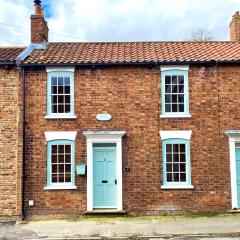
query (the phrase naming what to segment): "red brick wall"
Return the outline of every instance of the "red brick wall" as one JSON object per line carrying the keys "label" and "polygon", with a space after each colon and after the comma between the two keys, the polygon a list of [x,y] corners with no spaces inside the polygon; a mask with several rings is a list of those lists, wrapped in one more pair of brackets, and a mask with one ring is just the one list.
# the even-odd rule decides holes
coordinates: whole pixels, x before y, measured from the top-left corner
{"label": "red brick wall", "polygon": [[20,110],[21,102],[21,95],[19,91],[21,88],[21,83],[17,69],[13,68],[6,69],[5,67],[0,66],[0,109],[1,107],[0,116],[0,185],[0,219],[8,220],[14,220],[21,215],[21,156],[21,114]]}
{"label": "red brick wall", "polygon": [[[35,206],[27,209],[29,214],[70,213],[81,213],[86,210],[86,177],[76,176],[77,190],[67,190],[45,191],[46,181],[46,141],[44,135],[44,131],[78,131],[76,142],[76,163],[86,163],[86,143],[81,131],[86,130],[126,130],[128,134],[124,137],[123,148],[123,166],[127,164],[131,167],[131,172],[127,174],[123,171],[123,201],[124,209],[131,212],[156,213],[163,211],[182,211],[186,212],[207,211],[225,211],[231,207],[230,192],[230,179],[228,137],[224,135],[223,130],[240,129],[238,108],[240,108],[239,94],[240,82],[240,67],[190,67],[189,78],[190,100],[190,119],[160,119],[161,103],[160,92],[161,92],[159,68],[131,67],[116,67],[95,69],[77,68],[75,72],[75,106],[76,120],[46,120],[46,69],[32,69],[27,72],[27,169],[26,201],[32,198],[35,202]],[[158,130],[192,130],[191,145],[191,161],[193,190],[161,190],[162,178],[162,165],[161,142]],[[108,122],[100,122],[96,121],[96,115],[105,111],[111,114],[113,118]]]}

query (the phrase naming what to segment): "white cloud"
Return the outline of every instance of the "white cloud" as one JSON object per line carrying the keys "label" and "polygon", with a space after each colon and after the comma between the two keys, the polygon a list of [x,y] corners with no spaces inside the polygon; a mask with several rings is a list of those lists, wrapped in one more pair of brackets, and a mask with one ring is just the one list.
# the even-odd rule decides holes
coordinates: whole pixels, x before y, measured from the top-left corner
{"label": "white cloud", "polygon": [[[158,40],[162,41],[167,40],[184,40],[190,37],[191,32],[199,28],[204,28],[213,32],[217,40],[228,40],[228,25],[234,12],[238,10],[240,0],[167,0],[84,0],[43,0],[43,2],[48,2],[51,16],[48,20],[51,41],[137,41]],[[30,14],[33,13],[33,0],[0,0],[0,40],[0,45],[14,45],[18,44],[23,45],[27,45],[29,41]],[[1,24],[4,23],[24,27],[19,29]],[[75,38],[63,36],[64,35],[75,36]],[[60,33],[63,35],[56,35]]]}

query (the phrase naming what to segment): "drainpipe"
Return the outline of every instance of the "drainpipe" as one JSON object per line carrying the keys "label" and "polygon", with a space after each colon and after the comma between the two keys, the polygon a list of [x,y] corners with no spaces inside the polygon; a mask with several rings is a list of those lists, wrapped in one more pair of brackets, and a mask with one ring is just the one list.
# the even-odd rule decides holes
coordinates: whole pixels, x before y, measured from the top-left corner
{"label": "drainpipe", "polygon": [[24,202],[25,196],[25,150],[26,146],[25,142],[26,136],[25,138],[26,131],[25,133],[26,125],[26,117],[25,100],[26,96],[24,95],[26,94],[25,92],[26,88],[25,83],[25,71],[24,67],[21,67],[22,85],[22,220],[26,219],[25,218],[25,206]]}

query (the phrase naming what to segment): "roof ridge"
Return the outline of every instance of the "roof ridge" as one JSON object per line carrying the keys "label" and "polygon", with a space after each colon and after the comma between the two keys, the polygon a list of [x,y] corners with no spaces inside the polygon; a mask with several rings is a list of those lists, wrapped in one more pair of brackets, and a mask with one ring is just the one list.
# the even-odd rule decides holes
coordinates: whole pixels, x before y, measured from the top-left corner
{"label": "roof ridge", "polygon": [[88,41],[76,42],[50,42],[47,44],[119,44],[144,43],[235,43],[239,44],[240,42],[234,41],[226,41],[228,40],[221,41],[223,40],[216,41],[218,40],[210,41],[194,41],[188,40],[190,41]]}

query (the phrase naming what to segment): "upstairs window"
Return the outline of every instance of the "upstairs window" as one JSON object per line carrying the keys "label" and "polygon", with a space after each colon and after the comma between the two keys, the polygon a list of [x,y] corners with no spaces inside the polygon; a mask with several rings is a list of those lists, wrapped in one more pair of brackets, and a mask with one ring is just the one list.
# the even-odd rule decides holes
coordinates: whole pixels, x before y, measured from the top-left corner
{"label": "upstairs window", "polygon": [[74,75],[73,71],[63,70],[48,70],[47,97],[47,117],[45,118],[75,118],[74,113]]}
{"label": "upstairs window", "polygon": [[190,117],[189,112],[189,104],[188,83],[188,68],[186,67],[180,67],[177,69],[178,67],[162,67],[161,70],[162,93],[162,112],[161,117]]}

